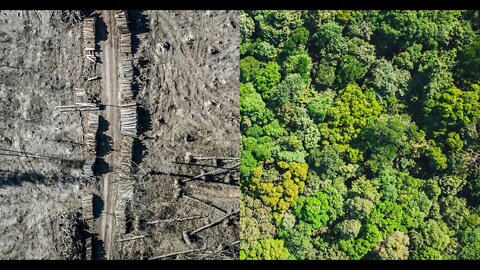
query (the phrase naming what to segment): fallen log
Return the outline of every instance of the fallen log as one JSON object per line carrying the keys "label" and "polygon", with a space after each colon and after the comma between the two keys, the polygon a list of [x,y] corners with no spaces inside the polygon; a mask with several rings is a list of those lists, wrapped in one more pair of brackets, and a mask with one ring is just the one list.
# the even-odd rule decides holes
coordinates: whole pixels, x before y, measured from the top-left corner
{"label": "fallen log", "polygon": [[193,216],[191,217],[187,217],[174,219],[158,220],[150,221],[146,223],[148,224],[155,224],[163,222],[176,222],[190,220],[204,218],[207,216]]}
{"label": "fallen log", "polygon": [[91,81],[101,79],[101,77],[99,76],[95,76],[97,77],[92,77],[87,79],[87,81]]}
{"label": "fallen log", "polygon": [[195,201],[199,202],[205,205],[216,209],[224,213],[227,213],[227,211],[217,206],[210,202],[206,202],[197,198],[188,196],[189,195],[182,194],[182,197]]}
{"label": "fallen log", "polygon": [[202,160],[215,159],[232,160],[239,160],[239,158],[233,157],[198,157],[192,156],[193,159],[198,160]]}
{"label": "fallen log", "polygon": [[210,223],[195,230],[189,233],[188,235],[191,236],[197,233],[213,226],[219,223],[233,215],[238,213],[241,211],[238,209],[226,215],[225,215],[218,219]]}
{"label": "fallen log", "polygon": [[206,247],[204,247],[200,249],[194,249],[183,251],[175,252],[162,255],[156,256],[149,258],[149,260],[161,259],[162,258],[178,255],[194,252],[198,251],[202,251],[206,249]]}
{"label": "fallen log", "polygon": [[120,106],[123,107],[128,107],[135,106],[138,104],[134,103],[129,103],[125,104],[121,104]]}
{"label": "fallen log", "polygon": [[204,176],[220,173],[226,172],[231,170],[240,165],[238,164],[240,163],[236,163],[235,165],[218,169],[209,172],[203,173],[201,174],[188,179],[182,181],[182,183],[183,183],[194,180],[200,178]]}

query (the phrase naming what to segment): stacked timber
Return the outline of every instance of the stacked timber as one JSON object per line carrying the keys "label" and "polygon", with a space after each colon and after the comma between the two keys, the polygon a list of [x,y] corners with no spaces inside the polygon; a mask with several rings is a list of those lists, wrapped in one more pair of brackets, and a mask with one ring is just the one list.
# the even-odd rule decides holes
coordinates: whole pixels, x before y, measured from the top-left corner
{"label": "stacked timber", "polygon": [[122,104],[121,113],[121,134],[124,135],[120,151],[120,169],[117,174],[116,185],[115,184],[117,195],[114,212],[115,216],[115,224],[124,230],[126,225],[126,216],[125,212],[127,203],[132,199],[134,190],[134,179],[131,175],[132,171],[132,154],[134,139],[137,135],[137,117],[136,104],[129,102],[133,100],[133,91],[132,87],[133,77],[133,63],[131,47],[131,34],[128,27],[128,17],[126,11],[115,11],[116,24],[120,35],[120,52],[122,53],[120,59],[119,76],[121,97],[122,103],[126,101],[126,104]]}
{"label": "stacked timber", "polygon": [[124,33],[126,34],[121,33],[120,36],[120,49],[121,53],[130,54],[132,53],[131,46],[131,34],[129,33]]}
{"label": "stacked timber", "polygon": [[115,11],[116,24],[120,35],[120,42],[121,60],[119,74],[120,72],[120,86],[121,96],[123,101],[128,101],[133,99],[133,91],[132,87],[133,77],[133,65],[131,43],[131,34],[128,27],[128,15],[126,11],[122,10],[118,11]]}
{"label": "stacked timber", "polygon": [[57,108],[60,112],[77,111],[91,111],[98,110],[100,109],[98,105],[95,103],[86,103],[78,102],[73,105],[70,105],[56,106],[56,110]]}
{"label": "stacked timber", "polygon": [[121,111],[121,134],[126,136],[135,137],[136,137],[137,133],[137,115],[136,106],[134,107],[121,108],[120,113]]}
{"label": "stacked timber", "polygon": [[124,10],[116,10],[115,13],[116,23],[120,34],[130,34],[130,32],[128,28],[128,20],[127,16],[128,16],[127,12]]}
{"label": "stacked timber", "polygon": [[[95,154],[96,142],[96,134],[98,129],[99,121],[99,116],[98,114],[90,113],[88,117],[87,124],[87,126],[85,134],[85,141],[87,149],[88,152],[93,154],[94,156]],[[93,171],[92,174],[93,176]]]}
{"label": "stacked timber", "polygon": [[128,101],[133,99],[133,90],[132,86],[133,76],[133,62],[131,57],[130,56],[126,56],[121,60],[119,74],[120,72],[120,84],[121,96],[123,101]]}
{"label": "stacked timber", "polygon": [[90,220],[94,218],[93,213],[93,195],[92,193],[88,193],[83,196],[82,197],[81,201],[82,209],[82,213],[84,220]]}
{"label": "stacked timber", "polygon": [[133,78],[133,59],[130,57],[132,56],[126,56],[121,59],[120,68],[120,76],[122,77],[129,82],[132,82]]}
{"label": "stacked timber", "polygon": [[82,172],[85,176],[89,177],[93,177],[94,175],[94,170],[95,158],[91,158],[93,159],[87,159],[83,167]]}
{"label": "stacked timber", "polygon": [[94,130],[95,128],[95,133],[98,128],[99,120],[99,115],[98,115],[94,113],[90,113],[88,117],[87,124],[88,126],[93,128]]}
{"label": "stacked timber", "polygon": [[87,237],[85,241],[86,241],[85,244],[86,260],[92,260],[92,237]]}
{"label": "stacked timber", "polygon": [[119,174],[117,180],[116,185],[117,197],[114,210],[115,218],[115,223],[118,228],[122,228],[124,233],[126,226],[126,214],[125,216],[126,204],[133,198],[134,186],[134,181],[128,176],[123,174]]}
{"label": "stacked timber", "polygon": [[94,17],[92,18],[87,18],[83,20],[83,31],[84,48],[85,56],[86,58],[94,63],[96,62],[95,51],[95,19]]}
{"label": "stacked timber", "polygon": [[130,172],[131,174],[132,156],[133,146],[134,142],[134,138],[129,136],[125,136],[124,138],[123,136],[122,144],[120,150],[120,164],[121,168],[120,171],[125,173],[128,175]]}

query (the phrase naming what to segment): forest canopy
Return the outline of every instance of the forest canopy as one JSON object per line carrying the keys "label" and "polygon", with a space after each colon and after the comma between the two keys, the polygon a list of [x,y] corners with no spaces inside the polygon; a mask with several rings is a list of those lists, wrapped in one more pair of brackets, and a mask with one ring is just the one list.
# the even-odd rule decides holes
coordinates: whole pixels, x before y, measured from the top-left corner
{"label": "forest canopy", "polygon": [[241,98],[240,103],[242,140],[241,173],[241,259],[480,259],[480,60],[479,11],[249,11],[241,12]]}

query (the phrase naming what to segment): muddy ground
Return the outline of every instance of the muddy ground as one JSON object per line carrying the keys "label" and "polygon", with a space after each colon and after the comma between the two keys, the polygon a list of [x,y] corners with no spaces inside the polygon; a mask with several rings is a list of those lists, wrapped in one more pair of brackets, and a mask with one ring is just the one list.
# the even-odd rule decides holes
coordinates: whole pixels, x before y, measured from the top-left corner
{"label": "muddy ground", "polygon": [[[226,215],[239,208],[238,168],[236,160],[193,160],[190,156],[239,157],[239,37],[238,12],[212,11],[128,11],[132,19],[133,45],[137,83],[136,87],[140,121],[139,134],[134,150],[137,183],[133,200],[125,210],[127,225],[116,228],[120,237],[145,236],[135,240],[114,243],[114,258],[127,259],[142,259],[165,255],[162,259],[234,259],[238,257],[238,215],[232,215],[217,224],[188,237],[183,236]],[[86,259],[85,242],[89,233],[95,233],[95,228],[86,228],[82,218],[81,198],[97,184],[80,176],[86,156],[81,123],[86,114],[77,112],[59,113],[54,106],[73,104],[75,87],[85,87],[87,75],[92,74],[91,65],[83,58],[80,21],[88,12],[30,11],[0,11],[0,259]],[[184,179],[224,167],[232,168],[222,173],[181,183]],[[99,96],[101,84],[92,83],[88,88],[88,98],[93,101]],[[177,255],[168,254],[191,251]]]}
{"label": "muddy ground", "polygon": [[[169,259],[193,258],[197,259],[224,258],[234,259],[238,257],[238,246],[236,242],[239,238],[238,215],[233,215],[218,224],[189,237],[183,235],[212,222],[239,208],[238,164],[238,160],[193,160],[191,156],[239,158],[239,30],[238,11],[146,11],[132,13],[132,30],[136,37],[133,50],[138,70],[138,92],[139,116],[141,121],[140,134],[134,159],[138,166],[139,181],[129,214],[132,221],[132,235],[149,235],[139,240],[119,243],[119,258],[144,258],[191,250],[200,250],[164,258]],[[233,167],[231,171],[182,183],[180,182],[194,176],[224,167]]]}

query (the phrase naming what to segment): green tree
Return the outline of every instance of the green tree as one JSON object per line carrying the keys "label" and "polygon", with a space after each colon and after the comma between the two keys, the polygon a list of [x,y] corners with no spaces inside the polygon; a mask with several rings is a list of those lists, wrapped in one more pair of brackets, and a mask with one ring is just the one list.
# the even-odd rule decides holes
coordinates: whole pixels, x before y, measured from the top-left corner
{"label": "green tree", "polygon": [[453,131],[464,127],[471,122],[480,120],[480,109],[478,105],[480,98],[479,91],[463,91],[455,87],[451,87],[445,91],[439,93],[432,99],[426,101],[425,108],[426,116],[429,120],[429,127],[432,133],[433,137],[436,137],[448,134],[448,131]]}
{"label": "green tree", "polygon": [[245,250],[253,249],[256,247],[258,240],[266,237],[271,238],[276,234],[276,229],[272,221],[272,217],[269,209],[261,203],[261,201],[246,194],[242,194],[240,202],[240,228],[241,248]]}
{"label": "green tree", "polygon": [[435,260],[448,258],[448,248],[454,243],[451,237],[452,236],[452,232],[444,222],[431,219],[426,220],[424,225],[420,227],[420,231],[416,231],[411,235],[413,236],[410,240],[413,242],[411,246],[411,259],[424,259]]}
{"label": "green tree", "polygon": [[409,243],[409,239],[408,235],[406,235],[399,231],[395,231],[392,235],[388,235],[386,239],[382,241],[376,251],[380,259],[387,260],[404,260],[408,259],[409,255],[409,251],[408,247]]}
{"label": "green tree", "polygon": [[315,230],[326,224],[329,219],[327,214],[329,207],[328,202],[326,198],[322,192],[317,192],[316,196],[306,197],[300,197],[294,209],[295,211],[295,215],[300,219],[312,225]]}
{"label": "green tree", "polygon": [[243,150],[242,153],[240,163],[241,163],[240,167],[240,171],[241,175],[244,179],[248,178],[253,170],[258,164],[257,160],[253,157],[253,155],[251,151]]}
{"label": "green tree", "polygon": [[336,225],[336,230],[340,237],[345,238],[355,238],[359,233],[362,225],[360,221],[355,219],[349,219],[341,222]]}
{"label": "green tree", "polygon": [[257,10],[252,12],[253,17],[258,26],[257,29],[259,30],[258,37],[277,47],[285,41],[288,36],[290,36],[293,29],[299,28],[302,24],[301,11],[285,10],[273,11],[275,10]]}
{"label": "green tree", "polygon": [[248,56],[240,60],[240,78],[241,82],[245,83],[252,82],[258,75],[262,66],[262,63],[253,57],[252,56]]}
{"label": "green tree", "polygon": [[446,169],[448,165],[447,164],[447,158],[443,153],[440,147],[436,146],[435,142],[431,141],[429,141],[429,143],[426,149],[426,156],[428,160],[430,168],[434,170],[435,171],[442,171]]}
{"label": "green tree", "polygon": [[298,74],[288,74],[278,85],[274,90],[271,100],[275,106],[282,107],[288,103],[292,103],[299,102],[302,94],[306,86],[302,79],[302,77]]}
{"label": "green tree", "polygon": [[313,229],[311,225],[304,222],[300,221],[295,227],[285,232],[283,236],[285,243],[285,245],[291,254],[297,259],[314,259],[316,254],[316,250],[315,250],[311,236],[313,232]]}
{"label": "green tree", "polygon": [[416,166],[416,159],[418,159],[426,146],[425,133],[419,129],[410,119],[409,115],[395,115],[383,114],[376,118],[369,119],[366,125],[359,135],[357,142],[358,146],[364,151],[366,159],[370,159],[366,163],[371,167],[373,171],[378,171],[386,167],[393,167],[399,170],[409,170]]}
{"label": "green tree", "polygon": [[320,95],[315,97],[311,99],[308,105],[308,113],[311,118],[317,123],[323,122],[324,121],[327,114],[329,108],[333,102],[333,98],[327,94],[325,95]]}
{"label": "green tree", "polygon": [[460,241],[460,245],[461,247],[459,255],[459,259],[468,260],[478,260],[480,257],[480,229],[479,227],[475,228],[470,227],[465,230],[465,232],[461,234]]}
{"label": "green tree", "polygon": [[394,97],[403,97],[407,93],[409,84],[409,80],[412,78],[409,72],[398,68],[393,65],[388,61],[384,59],[379,59],[374,65],[371,71],[371,79],[369,80],[369,84],[375,91],[380,99],[386,99]]}
{"label": "green tree", "polygon": [[259,72],[256,76],[253,83],[258,92],[261,94],[263,99],[266,100],[270,99],[273,93],[274,89],[280,81],[281,78],[279,65],[275,62],[268,62]]}
{"label": "green tree", "polygon": [[288,260],[293,259],[292,255],[289,252],[284,246],[284,242],[285,241],[271,238],[266,238],[258,241],[256,246],[254,249],[246,250],[240,250],[240,259],[243,260]]}
{"label": "green tree", "polygon": [[305,49],[305,47],[309,39],[310,32],[304,27],[301,27],[294,30],[293,31],[290,37],[285,43],[283,50],[288,54],[290,54],[293,52],[298,52],[296,51]]}
{"label": "green tree", "polygon": [[314,81],[318,86],[320,89],[324,89],[333,86],[334,80],[335,82],[336,63],[332,63],[332,62],[325,59],[321,59],[318,64],[315,68],[313,72],[315,74]]}
{"label": "green tree", "polygon": [[255,124],[263,125],[269,123],[273,118],[273,114],[267,107],[260,94],[256,92],[251,82],[246,84],[240,84],[240,112],[242,116],[242,124],[247,127],[251,127]]}
{"label": "green tree", "polygon": [[312,37],[314,44],[313,49],[319,54],[316,54],[318,58],[325,58],[331,61],[339,61],[347,51],[348,47],[346,39],[342,36],[343,27],[338,24],[334,22],[329,22],[319,26],[317,31]]}
{"label": "green tree", "polygon": [[277,49],[272,45],[267,42],[257,39],[253,42],[249,42],[243,43],[240,47],[240,54],[246,56],[252,56],[261,61],[266,62],[270,61],[275,59],[277,55]]}
{"label": "green tree", "polygon": [[245,41],[251,37],[255,30],[255,24],[253,20],[249,15],[248,13],[244,11],[240,11],[240,31],[242,40]]}
{"label": "green tree", "polygon": [[381,107],[375,99],[367,97],[359,86],[355,84],[349,84],[343,89],[339,91],[338,95],[335,99],[333,104],[329,109],[327,114],[325,123],[320,124],[320,130],[323,135],[323,137],[327,142],[336,143],[348,144],[352,139],[356,138],[361,129],[367,124],[368,118],[378,116],[381,112]]}
{"label": "green tree", "polygon": [[457,69],[459,74],[459,78],[464,84],[471,83],[480,83],[480,75],[478,71],[480,68],[480,37],[477,36],[475,40],[470,44],[461,50],[458,56],[458,60]]}
{"label": "green tree", "polygon": [[285,74],[299,74],[302,78],[305,84],[309,84],[311,79],[310,74],[312,67],[312,62],[311,58],[306,51],[300,51],[296,54],[294,54],[287,57],[283,64]]}

